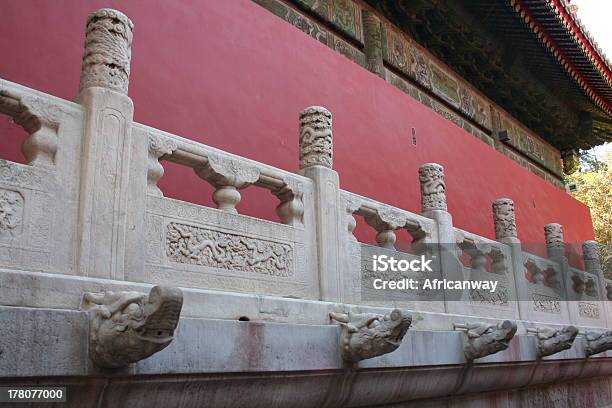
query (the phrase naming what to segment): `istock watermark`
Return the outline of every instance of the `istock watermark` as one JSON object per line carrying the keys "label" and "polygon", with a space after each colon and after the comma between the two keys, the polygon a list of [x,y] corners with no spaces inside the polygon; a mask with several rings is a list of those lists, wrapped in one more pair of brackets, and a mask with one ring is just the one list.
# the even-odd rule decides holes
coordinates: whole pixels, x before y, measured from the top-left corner
{"label": "istock watermark", "polygon": [[373,269],[376,272],[395,271],[404,272],[408,271],[419,272],[433,272],[431,265],[434,260],[433,258],[427,259],[426,255],[421,255],[419,259],[414,259],[410,260],[406,259],[396,259],[392,256],[384,255],[372,255]]}

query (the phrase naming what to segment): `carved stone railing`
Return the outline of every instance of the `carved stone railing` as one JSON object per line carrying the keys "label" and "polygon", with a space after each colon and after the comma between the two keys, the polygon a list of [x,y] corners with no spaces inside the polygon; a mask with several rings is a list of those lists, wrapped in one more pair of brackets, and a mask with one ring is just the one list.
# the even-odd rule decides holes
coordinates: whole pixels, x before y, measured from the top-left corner
{"label": "carved stone railing", "polygon": [[[315,236],[311,226],[314,222],[313,189],[310,179],[227,153],[190,140],[167,134],[152,128],[136,125],[134,129],[148,142],[146,216],[145,220],[146,254],[133,279],[166,283],[174,282],[186,286],[220,289],[311,298],[319,298],[316,270]],[[169,161],[193,168],[197,175],[216,189],[213,195],[216,209],[164,197],[155,182],[163,175],[161,160]],[[276,210],[281,223],[272,222],[239,214],[240,190],[247,188],[264,188],[280,200]]]}
{"label": "carved stone railing", "polygon": [[[295,119],[300,128],[294,139],[299,148],[299,173],[292,173],[225,152],[133,121],[133,103],[128,94],[133,24],[124,14],[105,9],[94,13],[88,21],[85,54],[76,104],[4,80],[0,81],[0,113],[8,115],[29,134],[22,148],[27,165],[0,160],[0,268],[26,271],[79,276],[82,281],[139,283],[173,285],[218,293],[298,298],[302,305],[311,302],[390,308],[472,316],[474,321],[503,319],[597,328],[606,327],[611,316],[612,281],[605,280],[592,244],[584,243],[586,272],[570,268],[566,258],[561,224],[550,224],[545,227],[548,259],[522,251],[512,200],[503,197],[492,204],[495,241],[455,227],[447,205],[446,189],[459,188],[445,183],[443,166],[428,162],[419,167],[419,186],[411,186],[422,193],[420,215],[341,189],[338,173],[333,169],[332,113],[320,106],[307,107]],[[496,293],[401,291],[373,291],[370,282],[381,275],[368,266],[374,252],[412,261],[423,255],[434,258],[434,272],[428,277],[453,280],[494,280],[499,284]],[[165,197],[158,185],[167,161],[193,170],[200,182],[212,185],[214,208]],[[279,200],[276,207],[279,223],[241,214],[241,196],[245,189],[266,189]],[[376,233],[376,246],[359,242],[354,235],[358,216]],[[408,251],[398,251],[397,234],[405,231],[412,239]],[[276,318],[290,321],[296,314],[274,311]],[[36,307],[44,306],[45,298],[38,295]],[[317,318],[327,321],[328,309]],[[446,330],[452,330],[446,319]]]}
{"label": "carved stone railing", "polygon": [[5,80],[0,79],[0,114],[9,116],[14,123],[22,127],[28,135],[21,148],[27,165],[0,159],[0,267],[14,268],[75,274],[78,270],[75,263],[76,251],[73,245],[76,237],[79,195],[80,167],[80,137],[83,120],[83,109],[80,105],[51,96]]}
{"label": "carved stone railing", "polygon": [[488,315],[503,318],[518,318],[517,297],[514,271],[510,247],[506,244],[479,236],[460,229],[455,228],[455,234],[456,242],[463,259],[457,258],[457,266],[462,269],[463,279],[479,281],[495,281],[497,285],[494,293],[487,289],[466,291],[462,297],[463,302],[459,302],[455,307],[456,312],[472,315]]}
{"label": "carved stone railing", "polygon": [[[399,290],[375,290],[372,285],[373,280],[377,278],[390,280],[408,278],[422,279],[426,274],[414,272],[383,272],[373,271],[372,255],[383,255],[409,261],[419,259],[424,256],[433,260],[433,272],[426,275],[431,278],[442,278],[439,263],[439,250],[435,221],[423,216],[385,204],[369,198],[345,191],[341,191],[339,247],[340,245],[342,258],[343,302],[385,305],[395,304],[412,307],[416,310],[444,311],[443,294],[431,291]],[[375,231],[377,246],[359,242],[353,233],[357,224],[356,217],[361,217],[367,226]],[[396,234],[401,230],[405,230],[411,239],[410,252],[396,250]]]}
{"label": "carved stone railing", "polygon": [[561,268],[557,263],[548,259],[524,252],[523,256],[521,273],[516,277],[520,300],[519,304],[521,316],[529,320],[559,323],[566,323],[570,322],[568,306],[565,293]]}

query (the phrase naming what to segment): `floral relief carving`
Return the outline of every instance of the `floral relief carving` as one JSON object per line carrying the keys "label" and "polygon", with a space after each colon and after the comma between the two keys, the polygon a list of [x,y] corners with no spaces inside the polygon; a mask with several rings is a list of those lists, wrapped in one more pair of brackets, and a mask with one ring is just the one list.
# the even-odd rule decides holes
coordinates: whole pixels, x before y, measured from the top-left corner
{"label": "floral relief carving", "polygon": [[22,195],[19,192],[10,190],[0,189],[0,240],[12,237],[16,235],[23,219],[24,199]]}
{"label": "floral relief carving", "polygon": [[294,274],[294,253],[292,245],[238,235],[174,222],[167,225],[166,242],[166,253],[169,259],[174,262],[246,272],[250,272],[277,277],[288,277]]}

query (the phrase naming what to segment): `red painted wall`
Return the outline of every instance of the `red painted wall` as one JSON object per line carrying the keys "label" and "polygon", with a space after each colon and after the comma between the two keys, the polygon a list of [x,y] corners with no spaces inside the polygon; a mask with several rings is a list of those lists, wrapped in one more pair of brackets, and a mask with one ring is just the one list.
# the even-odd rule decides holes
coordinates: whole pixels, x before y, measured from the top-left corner
{"label": "red painted wall", "polygon": [[[67,0],[61,1],[28,0],[3,2],[0,30],[0,77],[69,99],[77,93],[86,16],[99,7],[114,7],[126,13],[135,23],[130,92],[135,104],[135,117],[137,121],[291,171],[297,171],[298,114],[306,105],[324,105],[334,114],[334,167],[339,172],[342,188],[416,212],[419,208],[418,166],[426,162],[438,162],[446,168],[448,204],[456,226],[492,238],[491,202],[497,197],[509,197],[515,200],[519,235],[524,242],[543,243],[543,225],[550,222],[563,223],[567,242],[578,242],[594,238],[588,208],[512,161],[402,92],[248,0],[167,1],[133,0],[128,2]],[[170,164],[160,184],[166,195],[195,202],[210,203],[210,188],[187,169]],[[275,202],[270,195],[247,190],[240,209],[251,215],[269,216]],[[1,144],[0,157],[21,160],[17,147],[24,136],[2,120],[0,124]],[[417,136],[417,146],[412,145],[411,130],[414,126]]]}

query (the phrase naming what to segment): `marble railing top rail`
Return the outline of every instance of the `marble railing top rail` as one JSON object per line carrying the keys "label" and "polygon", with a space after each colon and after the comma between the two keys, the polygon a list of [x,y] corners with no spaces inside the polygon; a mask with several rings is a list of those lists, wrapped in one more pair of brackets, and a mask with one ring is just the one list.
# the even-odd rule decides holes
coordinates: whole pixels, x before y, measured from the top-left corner
{"label": "marble railing top rail", "polygon": [[[302,183],[307,185],[313,183],[309,178],[234,154],[176,135],[139,123],[133,123],[134,129],[146,133],[149,139],[149,149],[152,154],[157,155],[157,159],[168,161],[194,168],[199,175],[205,174],[201,169],[208,167],[214,167],[212,172],[221,171],[224,166],[229,175],[235,178],[234,182],[240,186],[255,185],[271,190],[277,190],[291,184]],[[211,180],[215,183],[215,176],[211,174],[204,177]]]}
{"label": "marble railing top rail", "polygon": [[523,264],[526,264],[530,262],[534,264],[537,268],[543,271],[551,268],[556,270],[560,267],[555,261],[533,254],[523,251]]}
{"label": "marble railing top rail", "polygon": [[0,106],[2,109],[2,113],[10,116],[12,112],[7,110],[9,101],[7,98],[15,99],[24,103],[29,101],[28,98],[40,98],[45,100],[48,104],[55,105],[62,108],[77,111],[82,111],[84,107],[76,102],[70,101],[26,86],[6,79],[0,78],[0,99]]}
{"label": "marble railing top rail", "polygon": [[57,134],[62,122],[66,120],[66,115],[71,116],[80,115],[83,111],[83,107],[79,104],[56,97],[0,78],[0,113],[11,117],[14,123],[22,127],[29,136],[22,145],[22,151],[28,164],[52,169],[55,165],[55,158],[58,147],[58,139]]}
{"label": "marble railing top rail", "polygon": [[231,213],[238,214],[237,206],[241,200],[240,190],[254,185],[268,190],[279,199],[280,203],[276,208],[276,212],[283,224],[304,227],[303,217],[305,209],[303,196],[311,191],[313,182],[309,178],[242,157],[178,136],[145,125],[134,123],[134,129],[144,134],[148,143],[148,156],[147,193],[163,197],[161,190],[157,186],[157,182],[165,173],[160,161],[165,160],[192,168],[198,177],[211,184],[216,189],[212,197],[218,209]]}

